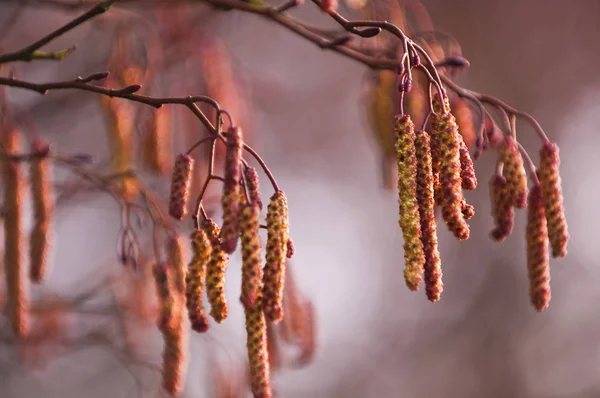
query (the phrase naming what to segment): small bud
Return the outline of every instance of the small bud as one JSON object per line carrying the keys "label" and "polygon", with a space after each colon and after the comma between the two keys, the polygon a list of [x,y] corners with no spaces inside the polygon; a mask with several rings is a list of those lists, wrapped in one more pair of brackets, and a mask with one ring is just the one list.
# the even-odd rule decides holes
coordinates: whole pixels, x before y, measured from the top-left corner
{"label": "small bud", "polygon": [[179,154],[176,159],[173,172],[171,186],[171,190],[169,208],[169,213],[174,219],[181,220],[187,212],[187,206],[190,190],[194,160],[189,155]]}

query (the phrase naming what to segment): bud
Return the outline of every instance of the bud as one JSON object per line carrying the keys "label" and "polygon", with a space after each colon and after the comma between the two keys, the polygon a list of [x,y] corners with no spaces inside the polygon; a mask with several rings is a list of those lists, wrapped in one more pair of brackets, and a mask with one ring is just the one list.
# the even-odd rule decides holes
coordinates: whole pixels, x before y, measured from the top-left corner
{"label": "bud", "polygon": [[169,206],[169,214],[174,218],[178,220],[182,219],[186,213],[187,209],[187,203],[189,196],[194,159],[187,155],[181,154],[177,156],[174,167],[171,184],[171,190]]}
{"label": "bud", "polygon": [[550,284],[548,241],[548,233],[544,207],[542,190],[540,185],[535,185],[532,189],[529,196],[528,219],[526,231],[527,247],[527,261],[528,273],[530,284],[530,297],[532,305],[539,311],[544,310],[548,305],[551,298]]}

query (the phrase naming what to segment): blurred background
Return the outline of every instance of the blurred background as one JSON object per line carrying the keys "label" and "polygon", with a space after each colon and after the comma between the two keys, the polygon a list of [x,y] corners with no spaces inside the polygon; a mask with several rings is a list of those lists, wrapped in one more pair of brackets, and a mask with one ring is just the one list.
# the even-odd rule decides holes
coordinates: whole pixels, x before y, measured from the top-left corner
{"label": "blurred background", "polygon": [[[62,62],[43,62],[19,65],[18,77],[37,82],[70,79],[106,69],[117,23],[131,20],[140,26],[135,41],[161,40],[160,60],[166,68],[149,94],[184,96],[222,88],[222,105],[232,111],[253,145],[264,158],[289,199],[291,232],[296,247],[292,266],[300,291],[315,304],[316,352],[312,362],[300,368],[284,366],[272,381],[280,397],[462,397],[600,397],[600,323],[597,313],[600,277],[598,234],[600,184],[597,128],[600,124],[600,80],[597,76],[600,2],[548,0],[544,2],[455,0],[422,0],[437,30],[455,36],[471,66],[456,78],[464,87],[495,96],[535,116],[551,139],[560,145],[566,213],[571,239],[567,258],[551,261],[552,300],[548,309],[538,314],[529,303],[525,248],[525,211],[518,211],[513,235],[499,245],[488,237],[493,226],[487,185],[497,157],[490,151],[475,163],[480,186],[466,197],[476,208],[469,241],[459,242],[440,224],[439,237],[445,288],[440,302],[430,304],[423,291],[410,292],[403,281],[403,254],[396,193],[382,189],[379,154],[367,119],[369,68],[305,41],[265,19],[237,11],[216,11],[191,2],[154,13],[137,4],[121,6],[51,43],[49,51],[76,45],[78,50]],[[40,346],[32,366],[22,362],[22,347],[10,343],[0,346],[0,397],[109,397],[158,396],[161,339],[153,326],[133,324],[131,332],[144,360],[133,361],[124,353],[97,343],[93,336],[74,345]],[[52,271],[46,283],[32,292],[41,298],[83,293],[104,276],[123,272],[116,258],[115,244],[120,222],[119,207],[98,192],[78,194],[58,207]],[[54,92],[44,97],[10,88],[6,94],[16,113],[21,115],[61,153],[88,153],[97,164],[106,164],[109,158],[100,103],[92,93]],[[190,360],[184,397],[210,397],[216,361],[233,376],[245,367],[243,312],[238,304],[240,256],[233,254],[227,282],[231,316],[223,325],[212,324],[207,335],[190,335]],[[14,13],[18,1],[0,1],[1,51],[17,50],[77,15],[74,11],[39,0]],[[182,113],[173,118],[174,153],[179,153],[205,133],[200,122]],[[330,18],[309,2],[290,12],[297,19],[328,29],[338,29]],[[66,317],[69,334],[81,335],[106,323],[105,315],[87,316],[84,323],[70,313]],[[517,135],[537,164],[540,143],[534,132],[523,124]],[[225,48],[231,72],[209,76],[210,62],[219,62],[218,48]],[[163,198],[168,194],[168,178],[145,177]],[[340,13],[358,19],[362,12],[341,2]],[[202,62],[194,61],[208,42],[215,44]],[[272,194],[263,176],[263,198]],[[188,232],[192,224],[185,220],[180,229]],[[64,170],[56,169],[56,178],[65,178]]]}

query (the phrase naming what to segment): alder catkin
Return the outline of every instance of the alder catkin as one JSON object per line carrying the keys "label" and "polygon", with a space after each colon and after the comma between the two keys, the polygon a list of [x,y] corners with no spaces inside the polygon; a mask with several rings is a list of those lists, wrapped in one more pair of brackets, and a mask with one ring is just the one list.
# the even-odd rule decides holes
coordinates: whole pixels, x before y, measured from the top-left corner
{"label": "alder catkin", "polygon": [[270,372],[269,357],[267,339],[267,326],[265,317],[262,306],[262,299],[260,291],[253,304],[245,307],[246,326],[247,336],[247,349],[250,368],[250,377],[252,394],[256,398],[269,398],[273,395],[270,381]]}
{"label": "alder catkin", "polygon": [[501,242],[507,238],[512,232],[514,224],[514,217],[515,215],[513,206],[511,204],[511,199],[507,181],[503,175],[495,174],[490,181],[490,194],[492,206],[492,215],[494,220],[495,226],[490,235],[492,239],[498,242]]}
{"label": "alder catkin", "polygon": [[256,169],[253,167],[248,167],[243,174],[245,174],[246,186],[248,193],[248,195],[252,203],[255,204],[262,210],[263,206],[262,200],[260,194],[260,189],[258,175]]}
{"label": "alder catkin", "polygon": [[395,117],[396,147],[398,166],[399,217],[399,224],[402,230],[404,239],[404,254],[405,262],[404,273],[405,281],[410,290],[417,290],[419,285],[422,281],[423,268],[425,260],[421,238],[421,228],[419,216],[419,207],[417,201],[417,162],[415,150],[415,136],[414,125],[409,115],[399,115]]}
{"label": "alder catkin", "polygon": [[240,231],[239,220],[241,192],[241,178],[240,163],[242,158],[243,140],[241,128],[236,127],[229,130],[229,136],[227,140],[226,147],[225,171],[222,201],[223,217],[223,222],[220,235],[222,249],[229,254],[234,253]]}
{"label": "alder catkin", "polygon": [[524,167],[523,161],[518,144],[511,136],[506,136],[503,143],[499,148],[500,160],[503,164],[503,174],[506,179],[509,196],[510,204],[517,208],[525,208],[527,205],[527,196],[528,192],[527,183],[527,178]]}
{"label": "alder catkin", "polygon": [[417,171],[416,175],[417,183],[416,195],[419,208],[421,235],[421,240],[425,257],[424,270],[424,277],[427,297],[431,302],[435,302],[439,300],[443,289],[441,264],[440,255],[438,250],[437,227],[434,210],[435,204],[432,165],[430,146],[430,136],[424,131],[421,130],[416,132],[415,144],[417,163]]}
{"label": "alder catkin", "polygon": [[183,323],[180,319],[177,325],[173,328],[167,331],[163,331],[163,335],[164,345],[162,359],[162,384],[164,389],[173,396],[179,395],[183,389],[185,375],[186,363],[185,353],[186,351],[186,342],[187,334]]}
{"label": "alder catkin", "polygon": [[227,318],[228,312],[228,305],[225,293],[225,278],[229,257],[221,248],[219,237],[219,228],[212,219],[208,219],[201,224],[201,228],[205,231],[212,247],[212,251],[207,265],[206,286],[208,300],[211,306],[210,314],[217,323],[221,323]]}
{"label": "alder catkin", "polygon": [[142,159],[146,167],[154,173],[163,175],[169,172],[173,162],[172,155],[171,111],[166,105],[159,108],[151,110],[149,118],[147,121],[142,146]]}
{"label": "alder catkin", "polygon": [[[30,280],[35,283],[41,282],[45,275],[47,270],[48,255],[50,240],[50,224],[54,211],[54,204],[51,163],[49,157],[36,157],[31,160],[30,165],[30,174],[34,224],[30,236],[30,268],[29,272]],[[36,140],[32,146],[34,151],[41,152],[47,148],[47,144],[40,140]]]}
{"label": "alder catkin", "polygon": [[535,185],[531,190],[529,194],[528,219],[526,229],[527,251],[527,261],[528,275],[530,283],[530,299],[533,306],[539,311],[541,311],[548,307],[551,298],[550,283],[549,256],[547,223],[546,221],[542,189],[539,185]]}
{"label": "alder catkin", "polygon": [[560,164],[559,149],[556,143],[550,142],[546,142],[540,151],[540,166],[539,173],[540,183],[543,193],[545,211],[547,220],[548,232],[553,257],[564,257],[567,253],[567,247],[569,236],[567,224],[564,212],[563,197],[559,168]]}
{"label": "alder catkin", "polygon": [[193,255],[188,267],[186,278],[186,304],[192,329],[198,333],[202,333],[208,331],[208,320],[206,316],[203,301],[203,292],[205,284],[206,272],[206,266],[213,250],[205,230],[201,229],[196,229],[191,235],[191,242],[193,251]]}
{"label": "alder catkin", "polygon": [[475,190],[477,186],[477,179],[476,177],[473,163],[469,153],[469,150],[461,135],[459,139],[460,148],[460,152],[461,174],[462,188],[466,190]]}
{"label": "alder catkin", "polygon": [[159,263],[154,265],[152,269],[160,311],[157,323],[158,327],[162,330],[170,329],[174,324],[177,315],[174,313],[175,303],[175,299],[169,281],[169,275],[170,271],[168,266],[164,263]]}
{"label": "alder catkin", "polygon": [[169,213],[174,219],[181,220],[187,212],[187,204],[189,196],[194,162],[193,158],[188,155],[181,154],[177,156],[174,167],[171,184],[171,189],[169,207]]}
{"label": "alder catkin", "polygon": [[285,270],[287,250],[287,243],[289,239],[289,229],[288,208],[287,199],[283,191],[277,191],[270,199],[267,212],[267,235],[266,260],[264,268],[263,285],[263,302],[265,314],[270,321],[276,323],[282,320],[284,315],[282,303],[285,280]]}
{"label": "alder catkin", "polygon": [[242,250],[242,276],[241,295],[240,299],[243,305],[247,308],[253,307],[262,287],[262,274],[260,253],[261,245],[260,239],[258,234],[259,228],[259,221],[260,211],[256,205],[243,205],[240,212],[240,223]]}

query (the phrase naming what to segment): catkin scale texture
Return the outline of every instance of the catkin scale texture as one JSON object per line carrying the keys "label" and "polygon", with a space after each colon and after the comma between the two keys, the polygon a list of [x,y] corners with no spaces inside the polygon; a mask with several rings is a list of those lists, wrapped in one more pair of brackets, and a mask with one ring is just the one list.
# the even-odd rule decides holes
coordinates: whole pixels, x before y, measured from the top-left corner
{"label": "catkin scale texture", "polygon": [[229,257],[222,249],[220,244],[219,235],[220,230],[213,220],[209,219],[201,223],[201,228],[205,231],[212,247],[212,251],[206,268],[207,270],[206,281],[207,297],[211,307],[210,314],[217,323],[221,323],[227,318],[228,312],[228,305],[225,293],[225,278]]}
{"label": "catkin scale texture", "polygon": [[248,194],[252,204],[256,204],[262,211],[263,205],[262,200],[260,194],[260,188],[258,174],[254,167],[248,167],[244,172]]}
{"label": "catkin scale texture", "polygon": [[510,205],[519,208],[525,208],[527,205],[527,194],[528,196],[527,179],[522,158],[518,144],[512,137],[507,136],[499,149],[500,155],[500,160],[503,164],[503,174],[506,179],[509,196]]}
{"label": "catkin scale texture", "polygon": [[246,326],[247,336],[247,349],[250,368],[250,381],[252,391],[254,398],[270,398],[272,395],[272,390],[270,382],[270,372],[269,357],[267,339],[267,326],[262,304],[262,297],[257,296],[255,302],[251,305],[245,307]]}
{"label": "catkin scale texture", "polygon": [[241,295],[240,300],[246,308],[253,307],[258,296],[262,288],[262,274],[260,253],[261,245],[260,239],[258,234],[260,210],[254,205],[244,205],[241,210],[240,215],[240,223],[242,250],[242,276]]}
{"label": "catkin scale texture", "polygon": [[528,218],[526,230],[527,252],[527,262],[528,274],[530,285],[530,299],[533,306],[539,311],[541,311],[548,307],[551,298],[550,283],[548,233],[543,200],[543,194],[540,185],[535,185],[532,189],[529,195]]}
{"label": "catkin scale texture", "polygon": [[186,213],[187,209],[187,204],[189,196],[192,176],[192,172],[194,161],[189,155],[181,154],[177,156],[174,167],[171,184],[171,189],[169,207],[169,214],[174,218],[178,220],[182,219]]}
{"label": "catkin scale texture", "polygon": [[508,184],[505,177],[503,175],[495,174],[490,181],[490,195],[492,206],[492,215],[495,223],[495,227],[490,234],[493,240],[500,242],[504,240],[512,233],[514,222],[515,213],[513,208]]}
{"label": "catkin scale texture", "polygon": [[191,241],[193,254],[186,273],[186,304],[192,329],[197,332],[202,333],[208,331],[208,320],[205,314],[203,303],[203,292],[205,284],[206,272],[206,266],[210,258],[212,251],[212,247],[206,233],[203,229],[196,229],[191,235]]}
{"label": "catkin scale texture", "polygon": [[224,184],[222,200],[223,218],[223,222],[220,235],[221,241],[221,246],[224,251],[230,254],[234,252],[237,245],[237,242],[240,231],[239,220],[241,192],[241,177],[240,164],[242,157],[243,141],[242,130],[238,126],[229,130],[229,136],[226,144],[227,148],[226,152]]}

